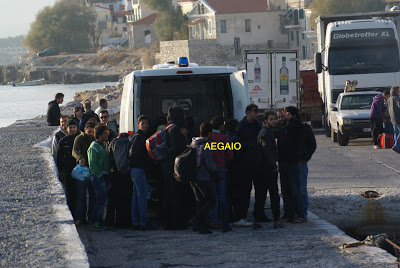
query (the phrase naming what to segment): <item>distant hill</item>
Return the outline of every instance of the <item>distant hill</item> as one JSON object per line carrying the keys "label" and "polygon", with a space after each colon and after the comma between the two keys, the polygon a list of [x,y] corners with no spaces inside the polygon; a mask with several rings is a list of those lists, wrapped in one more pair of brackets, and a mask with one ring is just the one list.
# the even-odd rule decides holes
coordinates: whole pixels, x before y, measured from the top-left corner
{"label": "distant hill", "polygon": [[0,38],[0,48],[17,47],[21,47],[23,46],[22,42],[24,38],[23,34],[18,36],[14,37]]}

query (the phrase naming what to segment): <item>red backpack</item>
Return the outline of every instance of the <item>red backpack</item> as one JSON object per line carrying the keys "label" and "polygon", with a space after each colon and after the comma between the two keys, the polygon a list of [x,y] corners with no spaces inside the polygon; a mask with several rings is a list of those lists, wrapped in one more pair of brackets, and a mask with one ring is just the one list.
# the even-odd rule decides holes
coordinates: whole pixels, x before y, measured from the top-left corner
{"label": "red backpack", "polygon": [[150,157],[154,160],[162,160],[166,158],[169,152],[169,149],[167,145],[166,137],[166,133],[167,129],[175,125],[176,127],[176,124],[168,124],[163,128],[154,133],[153,135],[146,140],[146,148]]}

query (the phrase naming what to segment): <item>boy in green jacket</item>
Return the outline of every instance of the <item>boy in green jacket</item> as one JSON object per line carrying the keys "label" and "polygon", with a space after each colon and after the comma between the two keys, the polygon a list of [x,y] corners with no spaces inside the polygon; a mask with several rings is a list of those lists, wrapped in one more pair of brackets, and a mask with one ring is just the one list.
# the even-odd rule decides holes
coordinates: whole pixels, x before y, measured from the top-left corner
{"label": "boy in green jacket", "polygon": [[95,127],[95,137],[96,141],[92,142],[88,150],[88,157],[89,167],[91,174],[92,183],[95,189],[96,195],[96,203],[93,214],[94,228],[99,230],[102,229],[103,221],[103,212],[106,205],[108,201],[107,192],[107,185],[109,182],[108,174],[110,173],[110,168],[108,151],[104,143],[108,140],[108,130],[107,126],[101,124]]}

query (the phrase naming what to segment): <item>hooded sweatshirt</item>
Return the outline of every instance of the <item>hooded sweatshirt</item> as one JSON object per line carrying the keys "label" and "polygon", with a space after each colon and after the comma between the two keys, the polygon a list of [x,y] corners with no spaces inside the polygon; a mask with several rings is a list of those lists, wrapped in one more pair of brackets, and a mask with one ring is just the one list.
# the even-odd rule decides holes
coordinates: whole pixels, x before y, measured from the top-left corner
{"label": "hooded sweatshirt", "polygon": [[382,122],[384,118],[383,116],[384,100],[381,94],[377,94],[373,99],[370,112],[370,118],[380,119]]}
{"label": "hooded sweatshirt", "polygon": [[169,108],[168,112],[168,116],[167,118],[168,124],[175,124],[168,128],[166,134],[167,145],[170,149],[169,157],[168,158],[171,164],[173,165],[174,159],[183,152],[186,148],[186,137],[181,134],[181,129],[184,125],[184,112],[183,108],[178,106],[174,106]]}

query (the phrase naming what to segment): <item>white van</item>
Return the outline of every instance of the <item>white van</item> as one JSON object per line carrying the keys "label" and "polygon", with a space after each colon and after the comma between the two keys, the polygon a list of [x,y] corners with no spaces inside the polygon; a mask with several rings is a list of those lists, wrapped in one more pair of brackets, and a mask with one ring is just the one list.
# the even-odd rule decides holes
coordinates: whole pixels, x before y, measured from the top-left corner
{"label": "white van", "polygon": [[158,121],[160,117],[166,117],[168,112],[168,108],[177,105],[184,108],[186,116],[194,118],[196,130],[202,122],[208,122],[213,116],[222,116],[227,120],[235,118],[240,121],[245,115],[245,109],[249,102],[247,87],[246,71],[238,71],[233,67],[201,67],[196,64],[185,62],[185,59],[179,58],[180,65],[176,65],[172,62],[166,64],[156,65],[151,69],[136,71],[131,73],[124,78],[124,85],[121,102],[120,119],[120,133],[126,133],[133,134],[137,129],[136,119],[139,115],[143,114],[149,117],[152,124],[152,130],[155,130]]}

